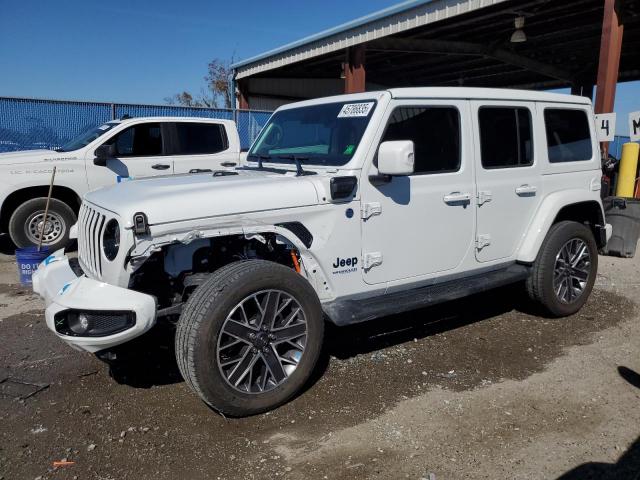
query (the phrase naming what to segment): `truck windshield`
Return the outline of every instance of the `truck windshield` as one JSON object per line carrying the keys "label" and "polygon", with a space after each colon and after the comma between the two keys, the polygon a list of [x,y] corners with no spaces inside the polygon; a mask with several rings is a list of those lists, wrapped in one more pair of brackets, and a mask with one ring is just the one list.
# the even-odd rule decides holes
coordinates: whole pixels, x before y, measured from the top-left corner
{"label": "truck windshield", "polygon": [[55,150],[59,152],[70,152],[84,147],[107,132],[119,124],[119,122],[109,122],[97,127],[92,127],[87,130],[60,148]]}
{"label": "truck windshield", "polygon": [[293,163],[297,160],[301,160],[307,165],[316,165],[339,166],[346,164],[354,154],[376,106],[376,100],[365,100],[352,103],[331,103],[281,110],[273,115],[255,142],[247,157],[249,161],[261,161],[285,163]]}

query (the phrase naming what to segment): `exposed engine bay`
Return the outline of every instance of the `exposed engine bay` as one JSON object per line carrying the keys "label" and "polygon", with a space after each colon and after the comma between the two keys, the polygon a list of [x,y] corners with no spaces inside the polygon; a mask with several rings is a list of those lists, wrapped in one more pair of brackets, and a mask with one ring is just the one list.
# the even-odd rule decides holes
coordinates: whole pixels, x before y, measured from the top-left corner
{"label": "exposed engine bay", "polygon": [[164,247],[150,256],[131,276],[129,285],[130,289],[151,295],[156,298],[158,311],[157,316],[171,322],[176,322],[183,305],[195,289],[205,281],[210,274],[223,266],[236,261],[254,259],[264,259],[288,266],[300,272],[300,259],[296,248],[283,237],[275,233],[263,233],[265,234],[237,235],[194,240],[187,244],[175,243]]}

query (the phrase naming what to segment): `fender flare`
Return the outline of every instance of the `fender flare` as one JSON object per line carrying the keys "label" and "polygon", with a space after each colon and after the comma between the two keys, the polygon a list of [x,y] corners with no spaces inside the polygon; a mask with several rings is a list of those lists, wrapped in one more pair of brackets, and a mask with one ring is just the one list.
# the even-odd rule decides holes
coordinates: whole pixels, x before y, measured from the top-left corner
{"label": "fender flare", "polygon": [[540,205],[523,238],[516,257],[518,262],[527,263],[533,263],[536,259],[540,248],[549,230],[555,221],[560,211],[564,208],[571,205],[588,202],[593,202],[599,205],[600,213],[600,217],[604,223],[604,214],[601,203],[599,192],[577,189],[572,189],[555,192],[547,196]]}

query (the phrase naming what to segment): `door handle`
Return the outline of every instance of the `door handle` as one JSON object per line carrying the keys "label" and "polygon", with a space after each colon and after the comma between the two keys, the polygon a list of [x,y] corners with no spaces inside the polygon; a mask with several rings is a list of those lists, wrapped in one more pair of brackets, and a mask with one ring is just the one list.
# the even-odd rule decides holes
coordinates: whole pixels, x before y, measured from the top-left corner
{"label": "door handle", "polygon": [[221,166],[226,167],[233,167],[237,165],[237,163],[235,162],[223,162],[222,161]]}
{"label": "door handle", "polygon": [[443,201],[448,204],[453,204],[470,203],[471,199],[471,195],[469,193],[453,192],[443,197]]}
{"label": "door handle", "polygon": [[515,189],[516,194],[520,196],[533,196],[537,193],[537,188],[538,187],[526,184],[520,186]]}
{"label": "door handle", "polygon": [[158,170],[166,170],[170,168],[170,165],[164,164],[153,164],[151,168]]}

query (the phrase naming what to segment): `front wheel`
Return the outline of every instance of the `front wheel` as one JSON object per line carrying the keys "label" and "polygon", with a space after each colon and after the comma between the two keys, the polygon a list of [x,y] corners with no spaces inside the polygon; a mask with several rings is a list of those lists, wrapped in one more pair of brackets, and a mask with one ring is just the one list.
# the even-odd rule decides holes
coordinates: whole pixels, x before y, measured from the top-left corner
{"label": "front wheel", "polygon": [[45,220],[46,198],[35,198],[22,203],[12,214],[9,221],[8,229],[11,239],[16,246],[20,248],[38,245],[42,235],[42,245],[48,247],[51,252],[67,246],[71,226],[76,223],[77,217],[72,208],[64,202],[51,197]]}
{"label": "front wheel", "polygon": [[320,303],[314,290],[306,279],[291,269],[275,263],[261,260],[250,260],[230,264],[213,273],[209,279],[194,291],[181,314],[176,333],[176,355],[179,368],[186,381],[208,405],[226,415],[243,416],[261,413],[281,405],[301,390],[313,371],[321,350],[324,324]]}
{"label": "front wheel", "polygon": [[533,267],[532,273],[527,282],[527,288],[530,298],[539,304],[552,316],[561,317],[573,314],[580,310],[590,295],[597,275],[598,259],[597,246],[592,231],[586,226],[577,222],[569,221],[562,221],[552,226],[545,239]]}

